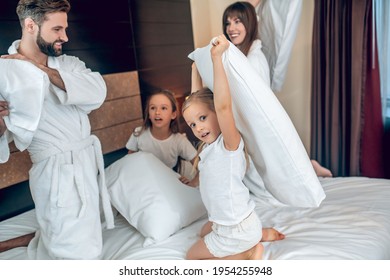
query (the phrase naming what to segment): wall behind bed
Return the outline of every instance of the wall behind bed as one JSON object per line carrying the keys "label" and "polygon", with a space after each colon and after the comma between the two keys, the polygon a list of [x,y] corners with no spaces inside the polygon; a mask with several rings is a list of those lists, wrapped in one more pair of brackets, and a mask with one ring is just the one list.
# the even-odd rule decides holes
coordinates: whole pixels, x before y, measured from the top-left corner
{"label": "wall behind bed", "polygon": [[[177,99],[181,102],[190,89],[190,61],[186,55],[193,50],[193,42],[190,4],[190,0],[114,0],[108,1],[86,0],[70,0],[72,7],[68,17],[69,23],[68,35],[70,40],[64,47],[64,53],[77,56],[90,68],[101,73],[106,81],[108,89],[108,96],[102,108],[90,114],[93,132],[101,139],[107,165],[126,154],[124,146],[134,127],[142,124],[142,105],[149,94],[160,89],[169,89],[175,92]],[[28,170],[31,165],[27,152],[19,153],[11,143],[12,153],[9,163],[0,165],[0,220],[11,217],[34,207],[28,187]],[[2,1],[0,12],[0,54],[6,53],[10,44],[21,36],[20,25],[15,11],[18,0]]]}

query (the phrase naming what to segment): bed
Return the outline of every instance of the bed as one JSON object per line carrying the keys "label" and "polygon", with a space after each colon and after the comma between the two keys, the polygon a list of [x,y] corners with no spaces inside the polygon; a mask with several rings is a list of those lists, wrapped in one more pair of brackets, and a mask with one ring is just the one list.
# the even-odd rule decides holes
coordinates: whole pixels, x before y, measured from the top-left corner
{"label": "bed", "polygon": [[[276,260],[390,260],[390,243],[389,239],[390,231],[390,180],[364,178],[359,176],[349,178],[323,178],[321,181],[327,196],[319,208],[294,208],[288,207],[276,208],[257,201],[257,206],[256,210],[265,225],[272,226],[286,234],[286,240],[265,243],[264,259]],[[145,238],[119,214],[115,218],[116,228],[111,230],[104,230],[104,242],[103,259],[168,260],[184,259],[187,250],[197,239],[200,228],[206,221],[206,217],[202,217],[161,242],[143,248]],[[20,215],[4,221],[0,223],[1,239],[6,239],[33,231],[37,228],[34,209]],[[0,259],[27,259],[26,248],[17,248],[0,254]]]}
{"label": "bed", "polygon": [[[320,183],[326,195],[319,207],[303,207],[277,206],[271,201],[265,200],[253,195],[256,205],[256,211],[265,227],[274,227],[286,235],[285,240],[265,243],[264,260],[390,260],[390,180],[360,177],[336,178],[320,178]],[[182,200],[182,204],[172,212],[197,212],[192,216],[170,219],[185,221],[171,226],[167,232],[150,242],[143,229],[134,223],[130,224],[129,219],[122,211],[117,212],[115,218],[115,228],[110,230],[103,229],[104,246],[101,258],[105,260],[183,260],[189,247],[199,238],[198,234],[202,226],[207,220],[205,212],[199,203],[187,204],[179,192],[172,191],[175,196],[168,199],[169,205],[174,205],[173,201]],[[137,75],[132,72],[104,76],[109,92],[107,100],[100,110],[104,110],[107,118],[103,120],[97,117],[103,112],[94,112],[91,116],[93,131],[101,140],[104,153],[108,155],[123,148],[133,128],[142,124],[142,114]],[[0,241],[35,231],[37,227],[34,208],[0,222]],[[0,165],[2,175],[0,188],[5,188],[21,180],[25,180],[26,172],[22,172],[23,176],[14,174],[15,165],[28,170],[28,162],[25,154],[14,151],[8,164]],[[28,259],[26,248],[22,247],[0,253],[0,260],[21,260]],[[159,204],[153,203],[154,211],[143,224],[164,219],[170,221],[166,208],[159,208]],[[199,202],[198,189],[185,190],[188,201]],[[110,173],[117,163],[130,156],[122,153],[105,169]],[[155,168],[146,168],[137,160],[139,170],[155,170]],[[151,228],[160,230],[160,226],[151,224]],[[147,195],[136,196],[133,192],[133,197],[139,198]],[[119,117],[115,115],[113,111],[120,112]],[[150,183],[144,184],[150,189]],[[134,174],[140,174],[137,170]]]}

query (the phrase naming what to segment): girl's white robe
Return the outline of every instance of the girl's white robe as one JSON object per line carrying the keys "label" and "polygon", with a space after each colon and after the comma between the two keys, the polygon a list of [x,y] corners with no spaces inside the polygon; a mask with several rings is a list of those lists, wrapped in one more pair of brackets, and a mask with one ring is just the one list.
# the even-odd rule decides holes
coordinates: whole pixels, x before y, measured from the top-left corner
{"label": "girl's white robe", "polygon": [[[89,112],[100,107],[106,97],[106,86],[100,74],[87,69],[84,63],[75,57],[63,55],[58,57],[49,57],[48,66],[58,70],[65,85],[66,92],[51,84],[46,74],[37,68],[10,68],[6,71],[20,71],[15,77],[19,76],[22,82],[31,77],[31,84],[35,85],[26,91],[20,90],[25,96],[34,95],[37,100],[43,100],[31,106],[29,115],[39,119],[35,128],[33,124],[37,119],[25,117],[24,121],[30,124],[29,128],[21,128],[23,121],[23,110],[27,110],[29,105],[21,98],[16,99],[9,95],[10,116],[5,117],[6,125],[16,144],[19,149],[27,148],[33,163],[29,176],[31,193],[36,207],[37,218],[40,228],[35,237],[28,247],[29,256],[34,259],[60,258],[69,259],[91,259],[98,258],[102,249],[102,240],[101,221],[99,207],[99,195],[101,196],[105,219],[108,228],[113,228],[113,218],[107,189],[105,185],[103,160],[100,143],[96,136],[91,136],[91,129],[88,117]],[[2,151],[8,148],[8,143],[3,135],[0,145]],[[9,49],[9,53],[17,53],[18,40]],[[42,76],[41,81],[33,83],[35,78]],[[13,85],[9,83],[7,89],[12,89]],[[7,95],[1,87],[2,95]],[[15,114],[19,114],[19,118],[14,118]],[[19,84],[16,78],[13,83]]]}

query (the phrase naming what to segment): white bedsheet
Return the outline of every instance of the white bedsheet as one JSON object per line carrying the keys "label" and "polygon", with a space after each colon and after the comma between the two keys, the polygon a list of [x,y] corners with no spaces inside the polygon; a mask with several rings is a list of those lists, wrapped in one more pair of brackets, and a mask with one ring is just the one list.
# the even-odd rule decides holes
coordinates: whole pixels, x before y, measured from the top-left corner
{"label": "white bedsheet", "polygon": [[[347,178],[332,178],[320,179],[327,196],[320,207],[315,209],[293,208],[289,207],[281,208],[275,208],[258,201],[256,210],[265,226],[273,226],[284,233],[287,237],[283,241],[264,243],[265,248],[264,259],[277,259],[281,260],[296,259],[301,260],[305,259],[316,260],[361,259],[365,260],[374,259],[390,259],[390,180],[378,179],[372,179],[361,177],[351,177]],[[144,238],[121,217],[116,216],[116,228],[112,230],[104,230],[104,249],[102,259],[167,259],[171,260],[184,258],[187,250],[198,238],[198,233],[206,218],[201,219],[181,230],[163,242],[144,248],[142,246]],[[7,220],[0,223],[0,241],[33,231],[37,227],[33,210]],[[27,259],[26,248],[17,248],[0,254],[0,259]]]}

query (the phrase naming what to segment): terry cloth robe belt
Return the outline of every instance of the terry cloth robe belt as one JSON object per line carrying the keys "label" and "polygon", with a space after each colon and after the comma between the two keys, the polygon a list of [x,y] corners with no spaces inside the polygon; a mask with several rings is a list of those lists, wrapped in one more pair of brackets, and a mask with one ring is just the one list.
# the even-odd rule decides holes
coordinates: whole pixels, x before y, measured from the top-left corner
{"label": "terry cloth robe belt", "polygon": [[114,228],[114,219],[111,206],[110,199],[107,188],[105,178],[103,157],[101,147],[100,140],[94,135],[92,135],[87,138],[76,142],[67,142],[65,143],[53,142],[53,147],[35,154],[30,155],[33,163],[37,163],[53,156],[66,152],[71,152],[73,163],[75,166],[75,179],[77,190],[81,200],[82,205],[79,216],[83,216],[85,211],[86,204],[86,200],[84,192],[83,184],[81,181],[81,173],[82,163],[79,158],[78,151],[82,150],[92,145],[94,148],[95,156],[97,161],[97,165],[99,173],[98,179],[99,191],[101,196],[103,209],[107,227],[109,229]]}

